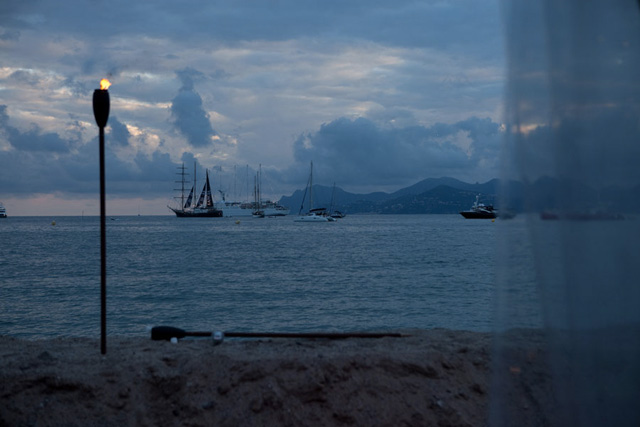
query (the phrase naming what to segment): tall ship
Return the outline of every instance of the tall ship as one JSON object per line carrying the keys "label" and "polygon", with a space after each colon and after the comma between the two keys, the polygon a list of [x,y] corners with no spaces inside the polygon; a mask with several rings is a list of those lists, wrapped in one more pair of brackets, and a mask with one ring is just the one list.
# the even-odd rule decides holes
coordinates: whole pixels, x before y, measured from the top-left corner
{"label": "tall ship", "polygon": [[0,203],[0,218],[7,218],[7,215],[6,210],[2,203]]}
{"label": "tall ship", "polygon": [[194,185],[192,186],[188,196],[185,201],[184,194],[186,180],[185,179],[186,174],[184,164],[180,168],[181,184],[180,208],[176,208],[169,206],[167,207],[175,213],[177,217],[223,217],[223,210],[217,209],[214,205],[209,178],[208,169],[206,173],[205,183],[196,203],[194,198],[196,187],[196,171],[194,163]]}

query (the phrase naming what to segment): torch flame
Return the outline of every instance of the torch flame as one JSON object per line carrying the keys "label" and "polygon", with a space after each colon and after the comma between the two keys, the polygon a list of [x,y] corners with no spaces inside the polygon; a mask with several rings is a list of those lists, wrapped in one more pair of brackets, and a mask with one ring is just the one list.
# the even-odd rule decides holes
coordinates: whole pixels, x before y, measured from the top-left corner
{"label": "torch flame", "polygon": [[110,87],[111,83],[106,79],[102,79],[100,82],[100,89],[102,90],[106,90]]}

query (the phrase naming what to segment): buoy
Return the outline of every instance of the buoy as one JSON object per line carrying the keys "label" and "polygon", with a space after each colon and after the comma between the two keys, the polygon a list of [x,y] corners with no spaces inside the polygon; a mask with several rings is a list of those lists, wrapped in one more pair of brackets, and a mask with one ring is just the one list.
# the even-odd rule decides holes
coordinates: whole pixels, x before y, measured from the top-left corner
{"label": "buoy", "polygon": [[54,221],[52,221],[51,225],[54,226],[56,225],[55,219]]}
{"label": "buoy", "polygon": [[237,220],[236,219],[235,224],[240,224],[240,222],[241,221]]}

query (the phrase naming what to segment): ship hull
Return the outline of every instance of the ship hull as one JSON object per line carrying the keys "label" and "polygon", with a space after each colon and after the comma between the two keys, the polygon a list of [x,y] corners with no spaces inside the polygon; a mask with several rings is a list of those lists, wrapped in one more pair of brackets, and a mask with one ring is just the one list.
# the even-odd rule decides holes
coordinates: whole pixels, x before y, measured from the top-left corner
{"label": "ship hull", "polygon": [[[224,217],[249,217],[254,216],[255,208],[253,204],[245,203],[242,204],[230,202],[224,203],[216,203],[216,208],[222,211]],[[290,212],[290,210],[281,206],[275,207],[267,206],[269,207],[262,207],[260,211],[264,212],[264,216],[268,217],[281,216],[287,216]]]}
{"label": "ship hull", "polygon": [[222,211],[216,209],[212,209],[191,211],[179,210],[170,208],[176,215],[177,217],[182,218],[195,218],[200,217],[202,218],[207,217],[209,218],[214,217],[222,217],[223,215]]}
{"label": "ship hull", "polygon": [[485,212],[467,211],[463,211],[459,213],[465,218],[468,219],[494,219],[498,216],[493,212]]}

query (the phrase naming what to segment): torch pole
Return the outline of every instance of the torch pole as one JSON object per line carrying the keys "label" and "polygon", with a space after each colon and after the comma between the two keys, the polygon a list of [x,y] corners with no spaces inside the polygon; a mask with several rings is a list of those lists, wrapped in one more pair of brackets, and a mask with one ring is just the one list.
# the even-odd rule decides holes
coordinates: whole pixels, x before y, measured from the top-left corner
{"label": "torch pole", "polygon": [[101,253],[101,354],[106,354],[106,225],[105,192],[105,164],[104,153],[105,149],[104,134],[104,127],[99,127],[99,152],[100,174],[100,229],[101,237],[100,241]]}
{"label": "torch pole", "polygon": [[[93,106],[94,114],[99,130],[99,163],[100,185],[100,224],[101,272],[101,353],[106,355],[106,231],[105,188],[105,138],[104,129],[107,124],[110,106],[109,94],[107,90],[109,83],[105,78],[101,83],[101,89],[95,89],[93,96]],[[103,87],[103,82],[107,85]]]}

